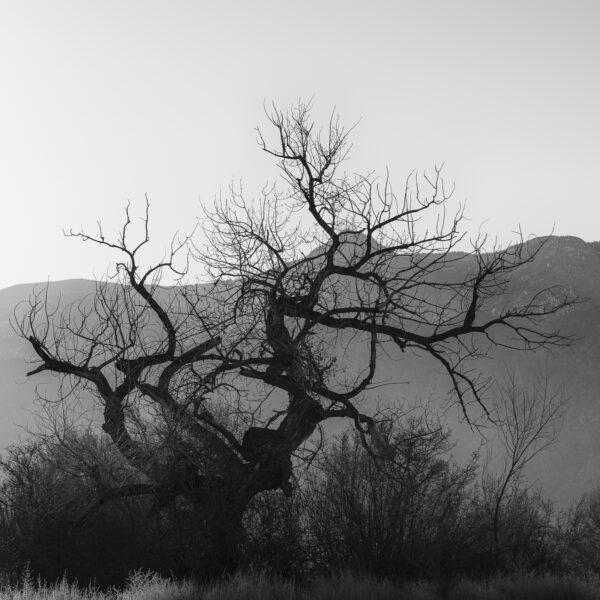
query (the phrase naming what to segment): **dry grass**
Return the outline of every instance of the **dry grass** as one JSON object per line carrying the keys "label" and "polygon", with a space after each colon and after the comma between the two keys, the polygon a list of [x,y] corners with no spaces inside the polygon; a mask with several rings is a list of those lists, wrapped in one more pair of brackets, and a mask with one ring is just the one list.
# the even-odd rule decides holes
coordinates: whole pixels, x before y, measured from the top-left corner
{"label": "dry grass", "polygon": [[550,576],[542,577],[497,578],[485,584],[471,581],[462,581],[456,585],[452,598],[458,600],[578,600],[600,600],[600,584],[596,581],[589,581],[578,579],[564,579]]}
{"label": "dry grass", "polygon": [[266,577],[260,574],[240,575],[211,586],[198,586],[190,582],[176,582],[151,573],[138,572],[131,576],[125,589],[104,593],[91,589],[82,589],[65,581],[52,586],[36,583],[27,576],[19,587],[5,587],[0,590],[0,600],[364,600],[580,600],[600,600],[600,582],[593,581],[547,577],[496,578],[487,582],[459,581],[442,593],[441,587],[429,582],[417,582],[400,585],[347,574],[338,578],[318,579],[309,587],[298,587],[289,582]]}

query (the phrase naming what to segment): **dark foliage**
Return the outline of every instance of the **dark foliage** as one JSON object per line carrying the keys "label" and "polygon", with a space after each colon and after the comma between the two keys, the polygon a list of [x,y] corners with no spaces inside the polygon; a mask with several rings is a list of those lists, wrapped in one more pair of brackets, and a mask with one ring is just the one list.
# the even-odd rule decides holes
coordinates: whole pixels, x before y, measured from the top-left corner
{"label": "dark foliage", "polygon": [[[499,523],[502,562],[497,564],[494,557],[494,530],[473,463],[459,468],[449,457],[449,431],[427,427],[422,420],[412,419],[407,427],[386,431],[393,453],[385,462],[373,460],[356,434],[348,434],[329,444],[312,470],[290,498],[275,490],[256,496],[245,514],[241,567],[305,581],[310,575],[351,572],[400,580],[423,579],[449,580],[457,576],[487,577],[497,573],[599,573],[597,495],[587,496],[558,522],[549,504],[536,493],[517,488],[506,498]],[[192,504],[179,499],[174,506],[157,512],[151,499],[127,498],[105,504],[86,514],[97,493],[78,470],[78,463],[56,440],[38,441],[11,450],[2,463],[2,485],[0,489],[0,569],[5,580],[18,580],[25,569],[51,583],[64,575],[83,584],[93,582],[100,586],[122,585],[131,571],[141,568],[164,574],[200,578],[213,567],[211,553],[218,541],[208,538],[212,529],[205,524],[206,517]],[[72,439],[87,456],[100,455],[114,479],[129,468],[104,440],[88,433]]]}
{"label": "dark foliage", "polygon": [[345,436],[328,450],[321,461],[318,475],[312,477],[306,493],[309,528],[319,551],[319,561],[324,569],[332,567],[339,571],[364,572],[381,576],[412,578],[428,577],[433,573],[458,571],[470,562],[468,539],[471,535],[469,492],[474,479],[474,463],[461,468],[451,463],[444,457],[449,448],[448,433],[440,429],[432,430],[421,422],[412,419],[409,427],[401,431],[388,433],[388,443],[392,453],[383,461],[374,462],[362,445],[358,436]]}
{"label": "dark foliage", "polygon": [[[33,575],[49,582],[60,580],[64,575],[84,585],[93,583],[101,587],[123,584],[131,572],[143,568],[167,575],[200,577],[212,568],[213,552],[220,541],[208,539],[212,528],[206,526],[206,515],[201,514],[191,503],[179,498],[176,504],[159,511],[153,499],[148,497],[127,497],[100,504],[101,492],[84,471],[83,456],[89,459],[92,465],[103,464],[103,480],[124,486],[131,475],[129,467],[104,436],[100,437],[88,434],[72,435],[65,446],[56,440],[35,440],[21,447],[11,448],[1,464],[2,482],[0,489],[0,569],[9,580],[19,580],[25,569]],[[74,456],[70,451],[76,445],[79,452]]]}

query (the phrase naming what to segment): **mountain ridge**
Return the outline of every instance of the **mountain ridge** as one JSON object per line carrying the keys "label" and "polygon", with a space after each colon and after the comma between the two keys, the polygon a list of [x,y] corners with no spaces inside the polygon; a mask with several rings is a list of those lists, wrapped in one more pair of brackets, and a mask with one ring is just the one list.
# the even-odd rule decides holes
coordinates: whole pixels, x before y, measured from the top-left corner
{"label": "mountain ridge", "polygon": [[[511,289],[513,293],[529,293],[534,290],[559,285],[585,301],[562,311],[549,319],[549,324],[578,340],[569,348],[557,350],[552,356],[542,353],[509,353],[499,349],[494,351],[492,362],[484,360],[476,365],[495,378],[512,369],[526,378],[546,366],[571,397],[566,413],[561,437],[551,449],[537,458],[528,470],[528,481],[540,483],[544,494],[563,507],[580,494],[600,484],[600,388],[600,373],[597,367],[600,362],[600,242],[586,242],[574,236],[547,236],[526,241],[524,250],[535,249],[535,245],[544,242],[535,259],[515,271]],[[35,413],[35,385],[43,381],[53,382],[50,375],[26,378],[27,360],[32,355],[27,342],[17,337],[9,324],[17,303],[25,301],[33,289],[43,289],[47,282],[28,284],[19,284],[0,290],[0,449],[18,440],[21,429]],[[443,392],[443,384],[436,384],[422,360],[415,358],[382,357],[380,379],[389,382],[385,389],[388,395],[403,400],[435,395]],[[52,303],[60,297],[65,305],[94,291],[98,281],[80,278],[50,282],[49,297]],[[460,439],[465,456],[478,442],[461,423],[457,411],[449,419],[449,425]]]}

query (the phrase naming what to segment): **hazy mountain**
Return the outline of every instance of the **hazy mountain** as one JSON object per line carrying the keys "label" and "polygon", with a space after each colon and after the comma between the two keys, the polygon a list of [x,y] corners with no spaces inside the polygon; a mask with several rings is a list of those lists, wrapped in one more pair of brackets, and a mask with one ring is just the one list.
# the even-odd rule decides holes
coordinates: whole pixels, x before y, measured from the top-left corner
{"label": "hazy mountain", "polygon": [[[563,388],[564,392],[570,397],[561,436],[556,444],[532,464],[528,472],[528,480],[541,485],[545,494],[562,507],[580,494],[600,484],[600,319],[600,242],[588,243],[574,237],[550,237],[534,261],[515,271],[510,290],[511,295],[526,295],[545,287],[561,285],[585,301],[552,317],[547,324],[579,339],[572,347],[558,350],[553,353],[511,353],[501,350],[495,351],[492,360],[481,360],[477,366],[494,378],[503,377],[508,369],[513,370],[523,382],[531,379],[545,366],[552,375],[552,383]],[[17,305],[27,300],[34,287],[29,283],[0,290],[0,448],[17,441],[25,424],[31,423],[37,409],[34,404],[36,384],[49,382],[52,390],[52,376],[43,373],[27,380],[25,374],[28,369],[27,360],[31,355],[28,345],[14,334],[9,321]],[[439,377],[439,367],[429,359],[399,355],[381,356],[378,380],[381,385],[371,395],[397,399],[399,403],[408,404],[437,397],[448,389],[448,381]],[[63,305],[94,292],[95,282],[81,279],[51,283],[49,298],[51,305],[60,300]],[[460,412],[455,408],[446,412],[446,418],[458,439],[456,456],[465,455],[479,445],[480,437],[462,422]],[[362,349],[350,343],[347,348],[340,350],[358,359]],[[461,271],[468,267],[468,261],[461,261],[454,268]],[[452,278],[460,276],[460,272],[449,272],[439,276]],[[492,312],[497,308],[493,301],[486,309]],[[498,298],[495,303],[506,302],[506,298]],[[532,240],[528,244],[539,245],[539,240]]]}

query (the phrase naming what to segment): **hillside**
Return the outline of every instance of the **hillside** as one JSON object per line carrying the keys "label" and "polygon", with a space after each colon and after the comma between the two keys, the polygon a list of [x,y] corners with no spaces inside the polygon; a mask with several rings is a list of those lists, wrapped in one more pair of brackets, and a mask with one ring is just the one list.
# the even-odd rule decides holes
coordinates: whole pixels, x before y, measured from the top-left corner
{"label": "hillside", "polygon": [[[493,360],[480,360],[476,366],[494,378],[502,378],[508,370],[514,370],[522,381],[530,380],[545,367],[552,376],[553,385],[560,386],[569,399],[562,433],[557,443],[531,465],[528,475],[529,482],[541,485],[545,495],[563,507],[576,497],[600,484],[600,362],[600,243],[587,243],[575,237],[551,237],[532,263],[524,265],[514,274],[508,297],[560,284],[585,301],[554,316],[546,324],[578,339],[571,347],[548,353],[510,353],[504,350],[495,351]],[[55,382],[50,375],[41,374],[26,380],[27,362],[30,352],[26,343],[14,335],[9,322],[16,306],[27,299],[34,286],[24,284],[0,290],[0,448],[15,443],[23,434],[23,427],[35,427],[35,385],[42,384],[51,395]],[[439,376],[438,366],[413,356],[395,354],[381,355],[377,381],[381,386],[370,393],[372,397],[384,397],[407,405],[441,397],[447,389],[447,381]],[[480,445],[480,437],[463,423],[460,413],[455,407],[446,412],[445,418],[453,429],[458,442],[455,452],[457,457],[465,456]],[[94,291],[95,282],[81,279],[51,283],[49,298],[51,305],[60,298],[63,306]],[[361,350],[355,343],[339,350],[358,360]],[[496,308],[494,303],[507,302],[506,297],[495,299],[486,309],[492,312]],[[536,239],[529,244],[539,244]]]}

